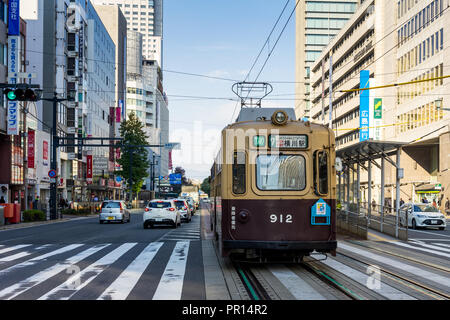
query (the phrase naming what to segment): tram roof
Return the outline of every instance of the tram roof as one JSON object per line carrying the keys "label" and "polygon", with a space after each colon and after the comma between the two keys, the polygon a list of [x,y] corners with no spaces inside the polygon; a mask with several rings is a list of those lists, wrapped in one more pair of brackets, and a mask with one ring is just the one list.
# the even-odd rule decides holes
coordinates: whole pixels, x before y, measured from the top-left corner
{"label": "tram roof", "polygon": [[366,140],[350,146],[340,149],[336,151],[336,156],[346,161],[358,162],[359,157],[361,161],[365,161],[368,159],[376,159],[384,157],[393,155],[400,148],[408,144],[409,143],[404,142],[382,141]]}

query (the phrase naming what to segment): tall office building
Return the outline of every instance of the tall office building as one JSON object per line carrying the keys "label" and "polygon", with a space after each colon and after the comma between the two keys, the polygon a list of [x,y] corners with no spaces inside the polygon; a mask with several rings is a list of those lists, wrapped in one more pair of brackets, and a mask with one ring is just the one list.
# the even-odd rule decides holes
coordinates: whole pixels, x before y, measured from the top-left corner
{"label": "tall office building", "polygon": [[144,60],[156,60],[161,67],[162,65],[162,48],[163,26],[163,13],[162,0],[93,0],[94,5],[118,5],[122,11],[127,21],[127,29],[141,33],[143,38],[142,39],[143,44],[142,53]]}
{"label": "tall office building", "polygon": [[314,62],[320,55],[322,51],[351,17],[359,5],[363,0],[345,0],[335,1],[309,0],[299,2],[296,12],[296,101],[295,109],[297,117],[310,117],[309,111],[311,107],[310,92],[310,81],[311,67]]}

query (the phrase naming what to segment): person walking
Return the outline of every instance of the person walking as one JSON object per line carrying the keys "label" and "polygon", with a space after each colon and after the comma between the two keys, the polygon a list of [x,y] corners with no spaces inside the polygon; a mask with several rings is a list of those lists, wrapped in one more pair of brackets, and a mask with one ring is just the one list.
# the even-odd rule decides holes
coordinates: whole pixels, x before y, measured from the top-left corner
{"label": "person walking", "polygon": [[434,197],[432,204],[433,207],[437,208],[437,203],[435,198]]}
{"label": "person walking", "polygon": [[450,201],[448,197],[446,198],[445,207],[445,211],[447,215],[450,215]]}
{"label": "person walking", "polygon": [[400,207],[403,206],[404,202],[402,198],[400,198],[400,202],[399,203]]}
{"label": "person walking", "polygon": [[0,204],[5,204],[6,202],[4,198],[4,196],[1,196],[0,200]]}

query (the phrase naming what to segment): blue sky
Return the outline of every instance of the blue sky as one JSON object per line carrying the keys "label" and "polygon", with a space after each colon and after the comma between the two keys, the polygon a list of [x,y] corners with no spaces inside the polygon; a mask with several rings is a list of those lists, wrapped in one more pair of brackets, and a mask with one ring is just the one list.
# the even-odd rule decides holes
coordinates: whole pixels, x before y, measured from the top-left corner
{"label": "blue sky", "polygon": [[[201,74],[218,77],[242,80],[248,72],[283,8],[286,1],[266,0],[194,0],[190,1],[174,0],[165,0],[164,5],[164,21],[163,66],[164,70]],[[231,122],[236,102],[227,100],[194,100],[174,96],[191,96],[235,98],[231,90],[233,82],[209,79],[164,72],[164,88],[169,99],[171,142],[182,142],[182,150],[173,152],[173,166],[182,166],[186,171],[187,176],[200,180],[208,176],[218,145],[220,130]],[[295,14],[294,14],[258,81],[295,81]],[[271,49],[295,5],[295,0],[291,1],[270,41]],[[296,91],[293,83],[288,84],[274,84],[273,98],[278,94],[292,94]],[[266,47],[249,79],[254,80],[270,50]],[[294,107],[294,101],[272,101],[262,104],[268,107]],[[234,118],[239,110],[239,105]]]}

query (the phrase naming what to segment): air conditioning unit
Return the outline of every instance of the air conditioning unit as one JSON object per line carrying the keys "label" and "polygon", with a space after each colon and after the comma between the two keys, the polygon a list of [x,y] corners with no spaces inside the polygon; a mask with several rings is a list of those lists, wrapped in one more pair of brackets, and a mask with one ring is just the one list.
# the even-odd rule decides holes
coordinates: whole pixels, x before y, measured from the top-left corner
{"label": "air conditioning unit", "polygon": [[75,51],[68,51],[67,54],[68,57],[74,58],[78,57],[79,53]]}

